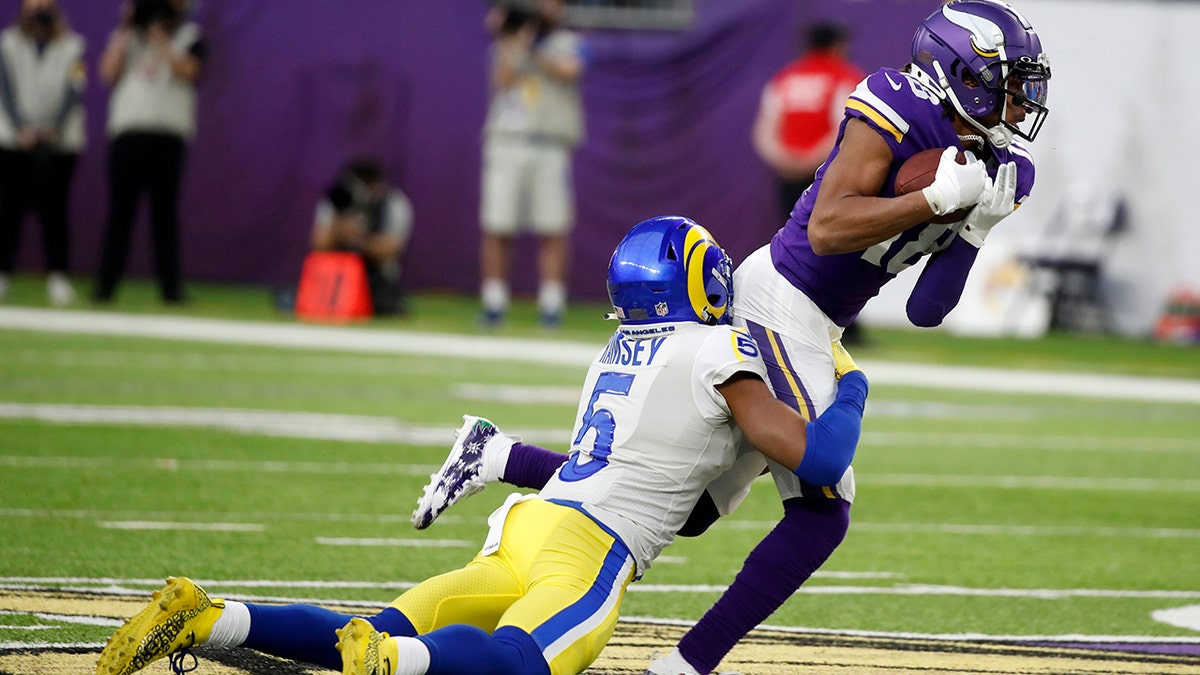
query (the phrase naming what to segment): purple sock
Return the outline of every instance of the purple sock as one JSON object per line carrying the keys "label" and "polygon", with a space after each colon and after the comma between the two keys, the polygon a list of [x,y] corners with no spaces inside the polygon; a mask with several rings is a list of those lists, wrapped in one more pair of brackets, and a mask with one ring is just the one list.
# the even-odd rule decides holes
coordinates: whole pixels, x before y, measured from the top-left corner
{"label": "purple sock", "polygon": [[555,451],[528,444],[518,442],[513,445],[503,473],[502,481],[518,487],[533,489],[541,489],[567,459],[566,455]]}
{"label": "purple sock", "polygon": [[848,528],[850,504],[842,500],[810,501],[791,499],[784,502],[784,518],[752,551],[734,581],[718,601],[680,641],[679,648],[684,658],[703,675],[712,672],[740,639],[770,616],[822,565],[842,541]]}

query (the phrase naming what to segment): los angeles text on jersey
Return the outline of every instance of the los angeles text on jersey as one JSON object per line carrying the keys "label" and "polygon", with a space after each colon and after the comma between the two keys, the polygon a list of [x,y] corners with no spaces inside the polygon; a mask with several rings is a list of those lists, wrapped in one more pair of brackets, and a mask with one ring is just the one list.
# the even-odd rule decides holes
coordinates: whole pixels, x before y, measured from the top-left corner
{"label": "los angeles text on jersey", "polygon": [[624,335],[621,331],[617,331],[610,340],[598,363],[607,365],[640,366],[650,365],[667,337],[660,337],[644,339],[631,339]]}

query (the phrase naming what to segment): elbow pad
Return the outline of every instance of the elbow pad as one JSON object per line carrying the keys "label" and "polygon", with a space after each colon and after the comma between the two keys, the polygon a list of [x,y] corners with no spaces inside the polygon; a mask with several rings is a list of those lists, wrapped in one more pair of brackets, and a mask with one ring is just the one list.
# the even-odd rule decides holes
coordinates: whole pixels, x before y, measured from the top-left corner
{"label": "elbow pad", "polygon": [[804,481],[818,485],[832,485],[838,482],[852,462],[861,433],[861,426],[868,389],[868,381],[861,371],[853,371],[843,376],[839,382],[837,399],[825,412],[806,425],[806,447],[804,456],[794,473]]}

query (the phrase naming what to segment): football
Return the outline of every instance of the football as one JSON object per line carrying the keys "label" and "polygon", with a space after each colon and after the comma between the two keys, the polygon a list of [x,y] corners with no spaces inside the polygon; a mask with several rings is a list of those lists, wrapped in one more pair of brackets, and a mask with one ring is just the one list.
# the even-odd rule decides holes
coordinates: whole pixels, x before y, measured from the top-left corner
{"label": "football", "polygon": [[[894,185],[896,195],[899,196],[921,190],[931,184],[934,180],[943,149],[939,148],[931,148],[917,153],[904,162],[897,173]],[[956,222],[962,219],[970,209],[966,208],[943,216],[935,216],[928,222],[943,224]],[[966,164],[966,158],[963,152],[959,151],[957,158],[958,164]]]}

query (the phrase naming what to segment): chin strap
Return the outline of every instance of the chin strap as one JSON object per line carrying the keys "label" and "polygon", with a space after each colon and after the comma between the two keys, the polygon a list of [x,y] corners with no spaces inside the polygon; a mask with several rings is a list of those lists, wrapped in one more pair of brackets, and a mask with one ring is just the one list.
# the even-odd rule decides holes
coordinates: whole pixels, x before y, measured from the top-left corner
{"label": "chin strap", "polygon": [[1004,148],[1011,144],[1013,137],[1013,132],[1002,123],[988,129],[988,140],[993,147],[1000,148]]}
{"label": "chin strap", "polygon": [[1012,131],[1002,122],[990,128],[984,126],[966,113],[950,86],[949,80],[939,61],[934,60],[932,66],[937,74],[936,80],[919,68],[914,68],[914,74],[943,101],[949,100],[956,112],[972,126],[986,135],[989,144],[997,148],[1004,148],[1011,144],[1013,137]]}

